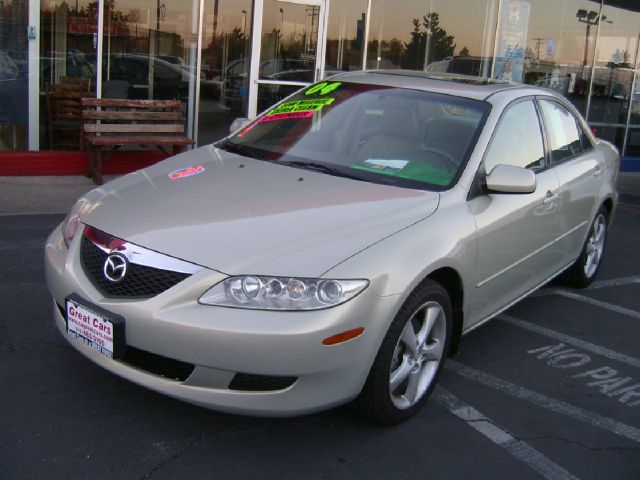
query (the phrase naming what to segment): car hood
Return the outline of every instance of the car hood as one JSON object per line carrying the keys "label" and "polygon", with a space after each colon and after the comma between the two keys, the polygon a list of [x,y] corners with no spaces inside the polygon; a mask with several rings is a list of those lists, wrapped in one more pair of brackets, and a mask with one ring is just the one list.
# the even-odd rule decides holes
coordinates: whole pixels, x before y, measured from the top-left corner
{"label": "car hood", "polygon": [[439,197],[437,193],[369,183],[248,158],[208,146],[181,154],[150,167],[120,178],[94,190],[85,196],[83,222],[129,242],[228,274],[255,274],[310,277],[319,276],[342,261],[382,239],[431,215],[437,208]]}

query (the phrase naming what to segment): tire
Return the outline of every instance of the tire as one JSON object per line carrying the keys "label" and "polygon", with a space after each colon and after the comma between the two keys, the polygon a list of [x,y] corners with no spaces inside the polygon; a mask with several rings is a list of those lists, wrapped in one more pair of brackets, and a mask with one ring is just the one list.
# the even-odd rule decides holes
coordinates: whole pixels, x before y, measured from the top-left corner
{"label": "tire", "polygon": [[450,298],[446,290],[437,282],[427,279],[416,288],[406,300],[389,327],[360,395],[351,406],[360,414],[377,423],[388,424],[397,424],[407,419],[420,409],[429,396],[435,385],[448,351],[452,329],[452,310]]}
{"label": "tire", "polygon": [[601,207],[596,214],[594,219],[591,225],[586,239],[579,256],[573,264],[562,277],[563,282],[568,285],[577,288],[584,288],[590,285],[595,278],[601,265],[605,247],[608,230],[608,214],[605,208]]}

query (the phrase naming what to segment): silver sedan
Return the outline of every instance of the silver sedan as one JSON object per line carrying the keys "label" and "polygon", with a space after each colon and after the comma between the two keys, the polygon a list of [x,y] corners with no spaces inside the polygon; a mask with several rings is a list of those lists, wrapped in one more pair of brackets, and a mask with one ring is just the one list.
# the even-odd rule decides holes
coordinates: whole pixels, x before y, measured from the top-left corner
{"label": "silver sedan", "polygon": [[189,151],[95,189],[80,199],[46,243],[46,272],[56,326],[72,346],[100,366],[133,382],[182,400],[218,410],[255,415],[297,415],[351,402],[357,410],[377,422],[397,423],[417,412],[432,391],[446,357],[454,354],[462,336],[558,275],[578,288],[588,285],[598,272],[617,199],[615,188],[619,157],[613,145],[595,138],[572,104],[550,90],[471,78],[426,76],[415,72],[357,72],[339,75],[299,91],[216,144]]}

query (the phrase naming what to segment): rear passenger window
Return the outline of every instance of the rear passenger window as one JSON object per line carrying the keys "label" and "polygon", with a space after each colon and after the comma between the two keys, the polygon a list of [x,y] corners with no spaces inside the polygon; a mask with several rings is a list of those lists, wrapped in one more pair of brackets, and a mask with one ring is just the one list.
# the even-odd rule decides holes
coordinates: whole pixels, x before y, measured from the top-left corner
{"label": "rear passenger window", "polygon": [[495,166],[500,164],[534,169],[544,168],[544,151],[539,119],[533,101],[524,101],[510,107],[499,123],[485,159],[485,172],[489,174]]}
{"label": "rear passenger window", "polygon": [[556,164],[581,153],[583,150],[583,142],[580,133],[585,134],[579,131],[577,121],[573,114],[557,102],[541,100],[540,103],[547,128],[551,153],[551,160],[552,164]]}

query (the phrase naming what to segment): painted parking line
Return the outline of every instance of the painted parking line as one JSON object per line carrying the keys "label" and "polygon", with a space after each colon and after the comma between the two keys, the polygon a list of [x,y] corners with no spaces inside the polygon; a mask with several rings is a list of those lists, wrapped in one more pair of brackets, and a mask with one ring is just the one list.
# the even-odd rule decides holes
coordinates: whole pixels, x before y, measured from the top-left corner
{"label": "painted parking line", "polygon": [[591,284],[586,290],[592,290],[596,289],[613,287],[618,286],[623,286],[636,283],[640,283],[640,275],[633,276],[625,277],[615,279],[596,281]]}
{"label": "painted parking line", "polygon": [[639,443],[640,443],[640,429],[556,399],[547,396],[467,366],[450,359],[445,365],[446,368],[468,379],[479,383],[519,399],[562,415],[566,416]]}
{"label": "painted parking line", "polygon": [[636,213],[640,212],[640,206],[627,203],[619,202],[617,206],[620,209],[630,213]]}
{"label": "painted parking line", "polygon": [[546,457],[530,445],[514,437],[506,430],[471,406],[465,403],[457,397],[442,387],[436,387],[434,400],[463,421],[516,458],[527,465],[548,480],[578,480],[575,476]]}
{"label": "painted parking line", "polygon": [[558,295],[583,302],[621,314],[635,318],[640,320],[640,312],[613,304],[611,303],[598,300],[572,292],[561,290],[554,292]]}
{"label": "painted parking line", "polygon": [[542,326],[505,314],[501,314],[496,318],[509,324],[517,326],[521,328],[565,343],[582,349],[597,355],[629,365],[633,367],[640,368],[640,358],[634,357],[611,350],[600,346]]}
{"label": "painted parking line", "polygon": [[[619,278],[599,281],[593,282],[585,291],[621,286],[624,286],[632,284],[640,284],[640,275],[635,275],[633,276],[623,277]],[[543,288],[533,293],[530,297],[539,297],[551,295],[562,292],[570,291],[563,288]]]}

